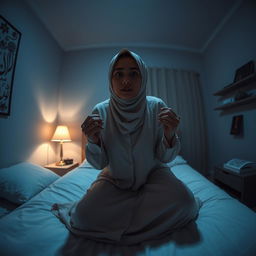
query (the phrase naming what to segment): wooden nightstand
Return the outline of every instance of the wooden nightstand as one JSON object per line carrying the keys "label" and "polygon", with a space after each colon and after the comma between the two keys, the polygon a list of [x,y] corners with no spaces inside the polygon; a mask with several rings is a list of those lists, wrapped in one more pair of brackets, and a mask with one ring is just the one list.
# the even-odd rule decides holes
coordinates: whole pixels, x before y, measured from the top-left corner
{"label": "wooden nightstand", "polygon": [[255,171],[254,171],[242,174],[235,173],[219,165],[215,167],[214,174],[213,179],[214,177],[214,182],[222,188],[232,196],[235,197],[248,206],[251,207],[256,205],[256,168]]}
{"label": "wooden nightstand", "polygon": [[60,166],[56,166],[56,163],[51,163],[53,164],[45,165],[44,167],[52,171],[61,176],[65,175],[67,173],[75,168],[79,166],[79,164],[78,163],[74,163],[69,165]]}

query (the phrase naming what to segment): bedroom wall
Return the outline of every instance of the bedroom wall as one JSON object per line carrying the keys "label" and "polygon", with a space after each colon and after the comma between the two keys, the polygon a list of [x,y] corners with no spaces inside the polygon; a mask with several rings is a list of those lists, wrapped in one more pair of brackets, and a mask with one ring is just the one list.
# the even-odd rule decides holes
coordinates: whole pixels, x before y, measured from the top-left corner
{"label": "bedroom wall", "polygon": [[[234,78],[235,70],[244,64],[251,60],[256,61],[256,35],[255,31],[256,25],[256,2],[253,0],[246,0],[231,18],[219,32],[204,53],[204,57],[205,77],[203,90],[206,108],[209,140],[209,166],[211,170],[215,164],[223,163],[233,158],[239,158],[252,160],[256,161],[255,147],[256,137],[256,116],[255,103],[253,108],[249,108],[243,109],[239,108],[231,113],[223,115],[218,111],[212,110],[221,103],[216,100],[219,98],[212,94],[232,82]],[[244,115],[244,135],[240,138],[229,134],[231,126],[232,116],[240,114]]]}
{"label": "bedroom wall", "polygon": [[[1,14],[15,26],[22,34],[13,85],[12,104],[10,117],[0,117],[0,143],[0,168],[25,160],[37,163],[42,165],[56,161],[56,144],[49,142],[57,123],[63,123],[69,126],[73,142],[64,144],[64,157],[71,157],[78,161],[81,161],[81,138],[80,125],[96,103],[108,98],[107,78],[108,64],[111,58],[120,48],[90,49],[63,53],[56,42],[29,8],[24,1],[14,0],[1,0],[0,4]],[[222,115],[212,109],[218,105],[217,98],[211,94],[233,81],[235,69],[252,59],[256,60],[256,36],[253,31],[256,26],[255,13],[255,0],[245,0],[243,4],[219,32],[202,55],[185,51],[151,48],[141,48],[127,47],[142,56],[148,66],[178,68],[197,71],[201,74],[201,78],[207,118],[209,153],[209,169],[212,169],[214,164],[220,163],[235,157],[247,158],[256,160],[254,145],[256,138],[256,117],[254,109],[235,112],[234,114]],[[232,115],[244,114],[244,136],[239,138],[229,135]]]}
{"label": "bedroom wall", "polygon": [[57,116],[58,88],[59,74],[62,55],[62,51],[56,43],[24,2],[19,0],[1,0],[0,5],[1,15],[4,17],[22,33],[17,61],[13,86],[11,109],[11,115],[8,117],[0,117],[0,167],[5,167],[25,160],[43,165],[56,160],[55,155],[56,144],[48,142],[54,130]]}
{"label": "bedroom wall", "polygon": [[[59,111],[59,122],[69,126],[71,135],[73,142],[64,144],[64,157],[71,157],[80,162],[81,156],[81,131],[80,126],[88,114],[91,113],[93,106],[109,97],[107,75],[108,77],[108,66],[112,56],[121,48],[103,48],[99,49],[90,49],[78,51],[66,52],[63,59],[60,82],[61,86],[60,92]],[[161,67],[177,68],[196,71],[200,73],[202,72],[202,59],[200,55],[201,54],[175,50],[151,48],[142,48],[126,47],[129,49],[139,54],[144,60],[148,66]]]}

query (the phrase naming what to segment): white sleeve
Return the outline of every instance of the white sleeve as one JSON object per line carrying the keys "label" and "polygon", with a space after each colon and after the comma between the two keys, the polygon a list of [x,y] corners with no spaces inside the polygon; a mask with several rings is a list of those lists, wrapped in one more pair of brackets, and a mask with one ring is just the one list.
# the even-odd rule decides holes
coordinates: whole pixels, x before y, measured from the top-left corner
{"label": "white sleeve", "polygon": [[[89,141],[89,138],[86,147],[86,158],[89,163],[94,167],[97,169],[101,169],[105,168],[108,164],[108,159],[105,147],[104,146],[103,140],[101,136],[100,137],[100,145],[98,145],[94,143]],[[99,114],[99,112],[96,105],[93,110],[92,113],[95,114]]]}
{"label": "white sleeve", "polygon": [[[175,134],[172,143],[173,147],[170,147],[170,146],[164,135],[164,133],[163,128],[160,128],[159,126],[158,131],[157,139],[156,152],[156,156],[159,161],[166,163],[172,161],[178,154],[180,150],[180,141],[176,133]],[[167,107],[167,106],[161,99],[161,102],[159,106],[159,110],[162,107]]]}
{"label": "white sleeve", "polygon": [[159,140],[159,142],[156,149],[156,156],[159,161],[166,163],[172,161],[178,154],[180,150],[180,141],[176,133],[175,134],[174,140],[173,142],[174,146],[172,147],[170,147],[164,135],[161,136]]}
{"label": "white sleeve", "polygon": [[108,164],[108,159],[105,148],[101,138],[101,144],[100,146],[96,144],[92,143],[88,141],[87,145],[86,146],[86,156],[87,160],[91,165],[97,169],[101,169],[105,168]]}

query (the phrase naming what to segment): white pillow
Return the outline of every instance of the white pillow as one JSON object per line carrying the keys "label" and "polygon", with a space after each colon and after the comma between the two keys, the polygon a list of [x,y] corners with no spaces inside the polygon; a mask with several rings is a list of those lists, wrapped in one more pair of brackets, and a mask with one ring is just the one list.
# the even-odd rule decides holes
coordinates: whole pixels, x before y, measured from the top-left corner
{"label": "white pillow", "polygon": [[166,164],[170,167],[173,167],[177,165],[186,164],[187,162],[182,156],[178,155],[174,158],[175,159],[170,162]]}
{"label": "white pillow", "polygon": [[21,204],[25,202],[41,191],[50,184],[59,178],[59,176],[51,171],[38,165],[32,164],[27,162],[24,162],[11,166],[7,168],[0,169],[0,197],[1,197],[9,201],[17,204]]}

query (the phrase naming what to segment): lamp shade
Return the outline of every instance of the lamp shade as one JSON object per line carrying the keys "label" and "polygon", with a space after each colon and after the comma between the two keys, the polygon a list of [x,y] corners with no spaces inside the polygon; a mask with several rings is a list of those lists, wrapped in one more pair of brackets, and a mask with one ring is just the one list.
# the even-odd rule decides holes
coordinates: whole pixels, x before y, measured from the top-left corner
{"label": "lamp shade", "polygon": [[56,129],[54,134],[51,140],[51,141],[62,142],[67,142],[71,141],[70,135],[67,126],[58,125]]}

